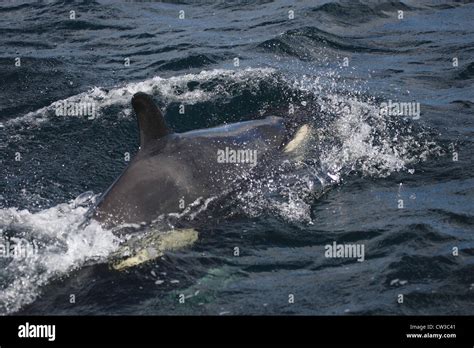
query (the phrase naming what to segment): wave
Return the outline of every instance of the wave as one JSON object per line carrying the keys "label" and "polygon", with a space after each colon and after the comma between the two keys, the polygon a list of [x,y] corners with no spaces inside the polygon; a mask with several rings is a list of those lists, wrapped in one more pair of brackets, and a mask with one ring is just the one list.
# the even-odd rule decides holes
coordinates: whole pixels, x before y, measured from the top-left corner
{"label": "wave", "polygon": [[32,25],[26,27],[10,28],[0,28],[0,34],[4,34],[7,35],[13,33],[22,34],[27,33],[31,34],[35,34],[46,31],[62,30],[63,31],[81,31],[92,30],[96,31],[101,30],[118,30],[116,31],[131,30],[135,28],[130,27],[115,25],[111,25],[94,23],[89,21],[76,19],[77,20],[70,21],[72,20],[60,21],[46,24]]}
{"label": "wave", "polygon": [[52,49],[56,47],[56,45],[52,45],[47,43],[41,42],[32,41],[28,41],[24,40],[26,41],[7,41],[3,43],[5,46],[18,47],[32,47],[36,49]]}
{"label": "wave", "polygon": [[300,28],[289,30],[285,32],[277,37],[267,40],[257,45],[257,48],[268,52],[288,55],[303,60],[317,60],[327,55],[326,50],[323,55],[323,49],[329,48],[338,51],[357,52],[389,52],[391,51],[363,45],[354,44],[354,39],[346,38],[333,34],[324,31],[315,27],[308,26]]}
{"label": "wave", "polygon": [[20,257],[2,258],[0,273],[1,286],[0,297],[0,314],[7,314],[17,311],[25,305],[35,300],[41,293],[41,287],[47,284],[53,279],[66,275],[73,270],[81,267],[88,263],[99,263],[104,262],[109,254],[116,250],[120,241],[109,231],[102,229],[98,223],[93,222],[84,228],[79,227],[88,208],[81,205],[82,196],[76,200],[58,205],[48,209],[35,213],[15,208],[0,209],[0,241],[2,245],[26,245],[33,246],[29,253],[25,253]]}
{"label": "wave", "polygon": [[130,116],[131,112],[129,105],[132,96],[139,91],[160,96],[161,103],[168,104],[172,102],[178,102],[189,104],[210,100],[219,93],[226,93],[222,87],[211,90],[205,90],[191,87],[193,83],[206,82],[216,80],[226,83],[245,85],[249,89],[257,89],[260,81],[274,74],[276,70],[269,68],[249,68],[240,70],[234,70],[216,69],[195,74],[187,74],[164,78],[157,76],[144,81],[126,84],[126,85],[112,88],[94,87],[86,92],[53,102],[52,104],[19,117],[0,123],[0,127],[6,127],[23,124],[30,125],[36,125],[49,120],[55,116],[55,110],[65,103],[94,103],[98,114],[96,118],[102,116],[101,111],[105,108],[114,105],[123,107],[121,114],[126,117]]}
{"label": "wave", "polygon": [[[192,49],[196,47],[195,45],[187,43],[182,43],[178,44],[168,45],[158,49],[150,45],[153,48],[137,51],[132,53],[131,55],[134,56],[144,56],[151,55],[168,52],[173,51],[184,51]],[[138,36],[136,37],[142,36],[140,35],[132,35],[132,37]],[[145,44],[149,44],[148,42]]]}
{"label": "wave", "polygon": [[467,214],[463,213],[458,213],[441,209],[430,209],[430,213],[431,212],[441,217],[442,220],[449,223],[450,224],[455,226],[459,226],[469,228],[469,227],[474,225],[474,216],[472,215]]}
{"label": "wave", "polygon": [[0,13],[3,13],[16,11],[23,10],[30,7],[30,4],[25,4],[27,3],[13,6],[3,6],[3,3],[0,7]]}
{"label": "wave", "polygon": [[224,60],[226,57],[214,54],[193,54],[195,55],[190,55],[183,58],[178,58],[167,60],[161,60],[153,63],[147,66],[147,68],[152,68],[157,67],[158,71],[167,70],[175,71],[194,68],[198,68],[218,63],[220,61]]}
{"label": "wave", "polygon": [[471,62],[466,66],[457,74],[456,79],[462,80],[466,80],[474,78],[474,62]]}
{"label": "wave", "polygon": [[474,107],[474,103],[472,101],[466,100],[455,100],[449,103],[451,104],[455,104],[459,105],[463,108],[472,108]]}
{"label": "wave", "polygon": [[361,1],[348,1],[346,2],[333,2],[327,3],[312,9],[311,12],[314,14],[322,14],[330,16],[332,21],[351,26],[356,25],[374,20],[378,18],[388,18],[391,14],[395,13],[399,10],[408,11],[414,10],[415,8],[399,1],[378,1],[374,3],[365,3]]}

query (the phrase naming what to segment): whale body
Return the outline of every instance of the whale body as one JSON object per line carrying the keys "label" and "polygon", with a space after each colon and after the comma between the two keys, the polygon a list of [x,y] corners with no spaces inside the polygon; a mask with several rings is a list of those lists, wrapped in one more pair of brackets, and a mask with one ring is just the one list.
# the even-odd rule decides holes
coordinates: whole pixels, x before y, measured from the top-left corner
{"label": "whale body", "polygon": [[229,124],[213,128],[197,130],[181,133],[173,133],[166,124],[162,113],[149,95],[139,92],[132,97],[132,105],[137,117],[140,135],[140,149],[123,172],[99,199],[93,210],[92,217],[107,226],[114,226],[126,223],[146,223],[152,221],[162,214],[177,213],[183,211],[183,204],[187,205],[198,200],[217,196],[235,187],[243,178],[251,176],[259,168],[289,152],[293,151],[305,136],[308,130],[307,126],[297,128],[289,126],[287,121],[280,117],[272,116],[262,119]]}

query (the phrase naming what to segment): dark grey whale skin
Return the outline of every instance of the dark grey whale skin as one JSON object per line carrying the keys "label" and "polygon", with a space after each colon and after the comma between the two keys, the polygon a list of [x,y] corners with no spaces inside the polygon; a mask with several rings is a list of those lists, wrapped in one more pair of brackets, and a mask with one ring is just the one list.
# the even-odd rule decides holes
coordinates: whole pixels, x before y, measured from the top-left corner
{"label": "dark grey whale skin", "polygon": [[[290,137],[283,118],[273,116],[258,120],[241,122],[208,129],[198,130],[182,133],[172,133],[167,127],[162,114],[153,101],[151,97],[143,93],[136,93],[132,99],[132,104],[137,116],[140,132],[140,149],[121,175],[100,198],[94,209],[92,217],[108,227],[125,223],[149,223],[162,214],[181,213],[180,202],[188,205],[201,197],[205,199],[216,196],[235,187],[241,179],[263,165],[269,159],[280,157],[282,148]],[[247,163],[218,163],[217,151],[227,148],[235,150],[257,150],[257,167]]]}

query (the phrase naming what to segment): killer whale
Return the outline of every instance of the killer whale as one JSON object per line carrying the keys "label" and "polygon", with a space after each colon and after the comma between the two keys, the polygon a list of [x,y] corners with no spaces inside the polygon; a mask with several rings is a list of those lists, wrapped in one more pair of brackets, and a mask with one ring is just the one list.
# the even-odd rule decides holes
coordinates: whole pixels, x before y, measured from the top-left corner
{"label": "killer whale", "polygon": [[[132,96],[132,106],[137,118],[140,137],[140,145],[139,150],[122,173],[98,200],[91,212],[91,217],[107,227],[128,223],[137,224],[150,222],[162,214],[176,213],[182,211],[183,205],[218,195],[234,187],[244,178],[253,175],[257,167],[264,167],[269,162],[295,151],[308,135],[310,127],[306,124],[296,126],[281,117],[272,116],[261,119],[230,124],[212,128],[196,130],[183,133],[174,133],[167,125],[162,113],[150,95],[140,92]],[[251,151],[256,161],[245,161],[246,155]]]}

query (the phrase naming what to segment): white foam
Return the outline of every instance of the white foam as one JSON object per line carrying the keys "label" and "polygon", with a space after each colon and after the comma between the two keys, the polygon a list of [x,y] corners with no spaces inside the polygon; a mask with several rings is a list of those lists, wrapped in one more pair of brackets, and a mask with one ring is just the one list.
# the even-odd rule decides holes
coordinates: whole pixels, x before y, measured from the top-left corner
{"label": "white foam", "polygon": [[106,260],[107,256],[119,246],[119,240],[109,231],[102,229],[98,223],[93,221],[82,230],[78,227],[87,211],[87,207],[76,207],[75,202],[63,204],[35,213],[15,208],[0,209],[0,234],[2,238],[5,231],[12,230],[26,240],[34,241],[40,245],[38,252],[22,258],[15,258],[1,261],[9,263],[0,272],[0,277],[3,282],[13,276],[0,293],[0,314],[5,314],[17,311],[23,306],[35,300],[40,293],[40,288],[52,279],[69,273],[72,269],[79,268],[87,262],[102,262]]}
{"label": "white foam", "polygon": [[[411,132],[411,125],[405,124],[403,129],[397,124],[389,122],[388,118],[380,115],[376,106],[366,101],[359,100],[355,97],[345,97],[334,94],[327,97],[325,105],[326,109],[338,116],[326,133],[333,139],[328,139],[319,151],[321,163],[327,168],[329,174],[339,177],[349,171],[356,170],[361,172],[365,175],[381,177],[386,176],[398,171],[407,169],[408,165],[424,160],[429,154],[438,152],[440,148],[433,143],[421,140],[418,134]],[[340,174],[341,170],[346,172]]]}

